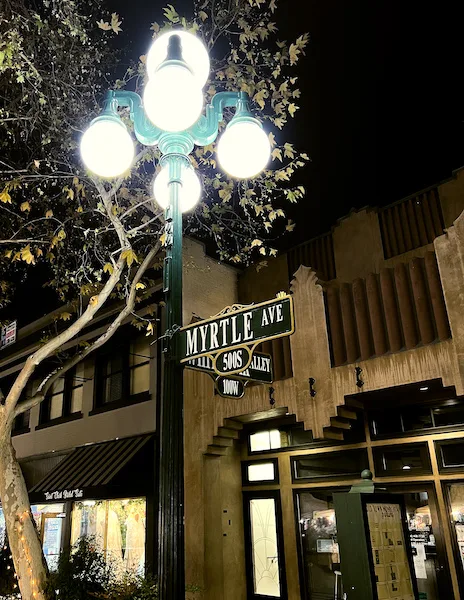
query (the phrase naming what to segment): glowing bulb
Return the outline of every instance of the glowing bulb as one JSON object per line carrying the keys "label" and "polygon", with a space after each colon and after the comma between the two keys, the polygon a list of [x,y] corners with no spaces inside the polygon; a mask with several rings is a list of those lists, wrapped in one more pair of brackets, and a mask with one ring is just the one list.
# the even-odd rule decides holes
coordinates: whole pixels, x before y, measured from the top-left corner
{"label": "glowing bulb", "polygon": [[[198,202],[201,196],[201,184],[199,179],[193,168],[189,166],[183,166],[181,172],[181,186],[179,192],[180,208],[183,213],[193,209]],[[158,174],[155,179],[153,189],[156,201],[162,209],[166,209],[169,204],[169,171],[166,165]]]}
{"label": "glowing bulb", "polygon": [[200,88],[204,86],[208,78],[210,69],[210,63],[208,53],[206,48],[200,39],[194,35],[183,30],[174,29],[158,37],[152,45],[147,55],[146,63],[148,76],[151,78],[155,72],[167,56],[169,38],[173,35],[178,35],[180,39],[182,51],[182,57],[192,71],[197,82],[197,86]]}
{"label": "glowing bulb", "polygon": [[175,132],[185,130],[192,126],[198,119],[201,113],[203,105],[203,93],[191,71],[185,65],[172,63],[161,68],[150,78],[145,87],[144,96],[144,106],[147,116],[156,126],[165,131]]}
{"label": "glowing bulb", "polygon": [[247,118],[240,121],[240,117],[236,122],[232,120],[219,140],[217,148],[217,156],[220,164],[223,169],[232,176],[241,179],[251,178],[258,175],[265,167],[270,157],[270,143],[266,134],[257,120],[252,118]]}
{"label": "glowing bulb", "polygon": [[98,175],[104,178],[113,178],[122,174],[130,168],[134,159],[134,143],[124,124],[116,118],[110,118],[100,117],[91,124],[82,137],[80,146],[82,159],[88,169]]}

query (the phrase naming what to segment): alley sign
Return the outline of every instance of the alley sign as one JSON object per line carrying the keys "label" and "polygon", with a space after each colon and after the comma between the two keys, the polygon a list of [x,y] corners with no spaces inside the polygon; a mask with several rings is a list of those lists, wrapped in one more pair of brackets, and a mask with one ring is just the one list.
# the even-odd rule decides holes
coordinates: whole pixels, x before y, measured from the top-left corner
{"label": "alley sign", "polygon": [[[197,322],[180,329],[180,345],[181,363],[188,363],[191,359],[208,356],[212,359],[214,371],[219,374],[234,374],[242,372],[250,366],[253,356],[253,350],[261,342],[290,335],[294,332],[293,298],[285,293],[280,293],[277,298],[254,305],[239,308],[235,306],[224,310],[218,315],[206,320]],[[244,349],[241,353],[230,352],[239,348]],[[220,371],[218,365],[224,366]]]}
{"label": "alley sign", "polygon": [[[248,368],[234,375],[234,379],[244,379],[244,380],[271,384],[273,381],[273,375],[272,356],[258,352],[254,352],[252,360]],[[215,373],[212,359],[208,356],[191,359],[186,363],[186,367],[209,373]],[[245,349],[239,348],[231,352],[244,353],[240,360],[245,360]],[[216,364],[217,371],[221,371],[221,362],[217,359]]]}

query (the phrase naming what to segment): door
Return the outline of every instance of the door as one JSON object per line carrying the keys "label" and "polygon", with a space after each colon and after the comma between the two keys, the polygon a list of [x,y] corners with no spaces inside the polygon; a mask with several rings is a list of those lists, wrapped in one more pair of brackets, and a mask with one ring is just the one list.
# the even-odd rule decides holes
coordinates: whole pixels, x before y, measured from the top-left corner
{"label": "door", "polygon": [[246,559],[247,587],[247,595],[249,600],[268,600],[274,598],[286,600],[287,596],[283,547],[283,539],[280,497],[279,491],[260,491],[258,492],[244,492],[245,553]]}
{"label": "door", "polygon": [[404,495],[411,544],[413,552],[414,567],[419,593],[419,600],[440,600],[453,597],[451,581],[444,542],[442,536],[442,528],[438,517],[436,497],[433,484],[394,485],[386,485],[388,492],[399,493]]}
{"label": "door", "polygon": [[64,520],[64,514],[50,513],[42,513],[42,520],[41,535],[44,554],[49,570],[53,571],[57,569],[59,556],[60,554]]}

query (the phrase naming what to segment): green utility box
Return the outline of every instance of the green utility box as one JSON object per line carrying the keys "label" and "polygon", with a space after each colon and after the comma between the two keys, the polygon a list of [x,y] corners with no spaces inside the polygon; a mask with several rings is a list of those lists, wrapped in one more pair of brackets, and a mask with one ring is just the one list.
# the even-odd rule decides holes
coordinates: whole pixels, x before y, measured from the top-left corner
{"label": "green utility box", "polygon": [[[371,481],[353,487],[349,493],[334,493],[334,500],[344,593],[343,600],[420,600],[413,565],[412,552],[408,533],[404,501],[401,495],[393,495],[376,492]],[[372,474],[367,471],[362,473],[364,479],[372,478]]]}

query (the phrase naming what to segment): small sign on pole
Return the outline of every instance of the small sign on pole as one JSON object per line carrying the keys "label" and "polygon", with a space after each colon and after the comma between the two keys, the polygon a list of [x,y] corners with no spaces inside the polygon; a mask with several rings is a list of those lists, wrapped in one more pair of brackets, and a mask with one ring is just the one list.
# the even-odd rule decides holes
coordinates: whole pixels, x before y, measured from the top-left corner
{"label": "small sign on pole", "polygon": [[217,392],[223,397],[228,398],[242,398],[245,392],[245,384],[242,380],[229,378],[220,376],[215,380],[215,384]]}
{"label": "small sign on pole", "polygon": [[17,322],[16,320],[1,328],[0,343],[0,349],[14,343],[16,341],[17,327]]}

